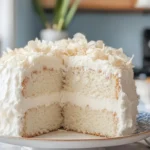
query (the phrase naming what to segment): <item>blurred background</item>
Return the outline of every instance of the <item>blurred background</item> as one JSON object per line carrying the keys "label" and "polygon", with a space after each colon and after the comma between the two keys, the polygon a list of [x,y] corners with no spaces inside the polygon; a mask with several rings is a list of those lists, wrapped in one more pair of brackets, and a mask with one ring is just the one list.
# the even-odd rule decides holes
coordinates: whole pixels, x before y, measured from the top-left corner
{"label": "blurred background", "polygon": [[0,54],[8,47],[12,48],[25,46],[29,40],[32,40],[36,38],[55,41],[55,40],[68,37],[72,37],[76,32],[80,32],[86,35],[89,40],[102,40],[108,45],[113,47],[118,48],[122,47],[127,55],[131,57],[134,53],[134,58],[133,63],[135,67],[134,70],[134,76],[137,82],[136,83],[138,87],[138,92],[144,100],[144,102],[148,104],[147,107],[150,108],[150,88],[149,84],[150,68],[150,0],[105,0],[56,0],[0,0]]}

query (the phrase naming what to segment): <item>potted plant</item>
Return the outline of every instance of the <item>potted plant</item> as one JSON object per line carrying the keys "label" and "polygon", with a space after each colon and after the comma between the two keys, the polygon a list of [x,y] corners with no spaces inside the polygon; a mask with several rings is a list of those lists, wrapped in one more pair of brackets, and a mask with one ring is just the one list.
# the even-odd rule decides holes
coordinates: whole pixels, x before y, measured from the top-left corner
{"label": "potted plant", "polygon": [[40,2],[40,0],[33,0],[33,2],[35,9],[39,16],[45,28],[40,32],[40,38],[43,40],[50,41],[54,41],[59,40],[63,38],[67,38],[68,36],[68,34],[67,29],[73,18],[75,14],[77,9],[80,2],[80,0],[74,0],[73,3],[70,4],[70,0],[56,0],[56,2],[55,6],[53,10],[53,18],[51,22],[48,19],[42,6]]}

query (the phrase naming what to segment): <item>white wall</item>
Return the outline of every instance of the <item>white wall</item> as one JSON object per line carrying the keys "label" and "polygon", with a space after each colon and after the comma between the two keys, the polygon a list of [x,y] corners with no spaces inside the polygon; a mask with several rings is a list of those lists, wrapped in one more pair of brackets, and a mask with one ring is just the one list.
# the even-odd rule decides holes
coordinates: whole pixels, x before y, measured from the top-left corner
{"label": "white wall", "polygon": [[0,0],[0,46],[1,51],[3,51],[7,48],[6,47],[14,48],[15,46],[15,29],[16,31],[15,26],[15,11],[14,13],[15,7],[15,0]]}

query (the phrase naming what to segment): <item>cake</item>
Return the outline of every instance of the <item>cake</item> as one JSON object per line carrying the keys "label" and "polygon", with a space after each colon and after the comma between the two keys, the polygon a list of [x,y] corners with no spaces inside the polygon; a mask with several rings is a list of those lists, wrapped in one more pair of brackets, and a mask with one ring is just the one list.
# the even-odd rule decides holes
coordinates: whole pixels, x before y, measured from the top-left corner
{"label": "cake", "polygon": [[66,130],[102,136],[114,137],[128,135],[134,132],[136,125],[136,121],[138,98],[136,92],[135,83],[133,77],[133,71],[132,58],[127,57],[123,52],[122,49],[115,49],[107,46],[101,41],[92,41],[88,42],[85,36],[79,33],[71,39],[62,40],[54,42],[47,42],[36,39],[35,41],[29,41],[27,45],[23,48],[12,50],[8,49],[4,54],[0,60],[0,107],[0,135],[11,136],[32,137],[53,131],[63,127]]}

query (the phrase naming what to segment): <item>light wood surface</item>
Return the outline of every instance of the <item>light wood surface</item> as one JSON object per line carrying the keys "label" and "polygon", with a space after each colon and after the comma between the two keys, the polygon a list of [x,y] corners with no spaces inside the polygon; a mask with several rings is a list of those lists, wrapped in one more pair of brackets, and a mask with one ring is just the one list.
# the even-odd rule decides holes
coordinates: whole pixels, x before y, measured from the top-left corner
{"label": "light wood surface", "polygon": [[[127,10],[131,11],[134,10],[132,11],[141,10],[147,10],[143,8],[142,9],[136,8],[135,7],[137,0],[81,0],[79,7],[79,9],[86,10],[107,10],[114,11],[112,10],[117,11],[117,10],[120,11],[129,11]],[[57,0],[41,0],[41,3],[44,8],[49,9],[53,8],[55,4],[55,1]],[[72,1],[74,0],[70,0]]]}

